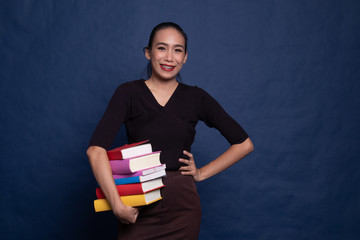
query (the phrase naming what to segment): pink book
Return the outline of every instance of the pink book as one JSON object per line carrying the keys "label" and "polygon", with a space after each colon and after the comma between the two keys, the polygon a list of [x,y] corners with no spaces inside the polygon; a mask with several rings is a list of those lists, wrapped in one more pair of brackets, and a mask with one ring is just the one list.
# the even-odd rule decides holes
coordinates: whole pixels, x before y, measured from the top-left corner
{"label": "pink book", "polygon": [[110,165],[112,170],[113,175],[127,174],[131,174],[136,172],[142,170],[160,165],[161,165],[160,158],[160,150],[159,152],[155,152],[147,154],[132,158],[120,160],[114,160],[110,161]]}

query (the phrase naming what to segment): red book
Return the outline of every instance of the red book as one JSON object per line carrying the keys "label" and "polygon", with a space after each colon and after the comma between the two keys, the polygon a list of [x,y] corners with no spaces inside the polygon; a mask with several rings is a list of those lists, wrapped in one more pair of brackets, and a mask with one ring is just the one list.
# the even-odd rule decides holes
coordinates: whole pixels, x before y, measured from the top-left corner
{"label": "red book", "polygon": [[[116,186],[119,194],[121,196],[135,195],[142,194],[158,189],[164,187],[164,185],[162,181],[162,178],[156,178],[158,179],[151,180],[146,182],[130,184],[118,185]],[[102,188],[96,188],[96,195],[98,199],[102,199],[106,197],[105,196],[101,189]]]}
{"label": "red book", "polygon": [[149,141],[149,140],[144,141],[130,144],[127,144],[117,148],[107,151],[107,153],[109,160],[120,160],[126,158],[130,158],[141,155],[147,154],[152,152],[152,148],[150,143],[144,144],[145,143]]}

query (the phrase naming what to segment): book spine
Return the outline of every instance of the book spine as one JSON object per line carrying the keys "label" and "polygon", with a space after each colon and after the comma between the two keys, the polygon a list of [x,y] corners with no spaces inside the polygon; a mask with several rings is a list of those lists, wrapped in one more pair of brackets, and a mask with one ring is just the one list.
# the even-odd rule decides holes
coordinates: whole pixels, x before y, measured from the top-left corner
{"label": "book spine", "polygon": [[137,177],[143,175],[142,171],[138,171],[136,172],[135,172],[131,174],[113,174],[113,178],[115,179],[119,179],[133,177]]}
{"label": "book spine", "polygon": [[121,151],[119,150],[120,151],[108,152],[107,153],[109,160],[119,160],[123,159],[123,157]]}
{"label": "book spine", "polygon": [[[134,207],[146,205],[145,197],[144,193],[139,195],[121,196],[120,198],[124,204],[129,206]],[[97,199],[95,200],[94,201],[94,206],[95,212],[107,211],[112,210],[112,209],[109,203],[106,199]]]}
{"label": "book spine", "polygon": [[[144,192],[141,183],[136,183],[134,184],[118,185],[116,186],[119,194],[121,196],[136,195],[145,193]],[[96,195],[98,199],[101,199],[106,198],[101,188],[96,188]]]}
{"label": "book spine", "polygon": [[123,160],[116,160],[110,161],[110,165],[112,170],[112,172],[114,175],[119,174],[130,174],[133,172],[130,169],[130,161],[129,159],[125,159]]}
{"label": "book spine", "polygon": [[139,183],[140,181],[140,177],[129,177],[131,178],[126,178],[114,179],[115,183],[115,185],[122,185],[126,184]]}

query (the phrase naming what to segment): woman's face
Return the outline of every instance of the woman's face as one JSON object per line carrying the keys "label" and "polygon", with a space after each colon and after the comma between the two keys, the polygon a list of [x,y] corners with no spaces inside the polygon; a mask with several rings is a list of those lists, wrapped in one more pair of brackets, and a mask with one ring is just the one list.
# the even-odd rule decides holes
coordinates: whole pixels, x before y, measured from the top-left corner
{"label": "woman's face", "polygon": [[146,49],[145,54],[146,58],[151,61],[152,69],[152,76],[150,77],[155,77],[161,80],[175,80],[177,75],[181,69],[187,58],[187,54],[185,51],[185,40],[180,32],[173,28],[166,28],[158,31],[155,35],[153,40],[153,44],[150,49]]}

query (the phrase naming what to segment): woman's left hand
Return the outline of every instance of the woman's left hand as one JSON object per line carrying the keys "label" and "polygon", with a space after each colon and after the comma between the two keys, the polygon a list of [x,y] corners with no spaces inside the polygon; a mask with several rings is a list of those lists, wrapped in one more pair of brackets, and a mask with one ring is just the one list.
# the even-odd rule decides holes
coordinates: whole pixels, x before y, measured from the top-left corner
{"label": "woman's left hand", "polygon": [[183,175],[191,175],[194,179],[197,182],[201,181],[200,178],[200,170],[196,168],[196,167],[193,155],[185,150],[184,149],[183,153],[190,158],[188,160],[186,159],[180,158],[179,161],[187,165],[188,166],[183,166],[179,169]]}

